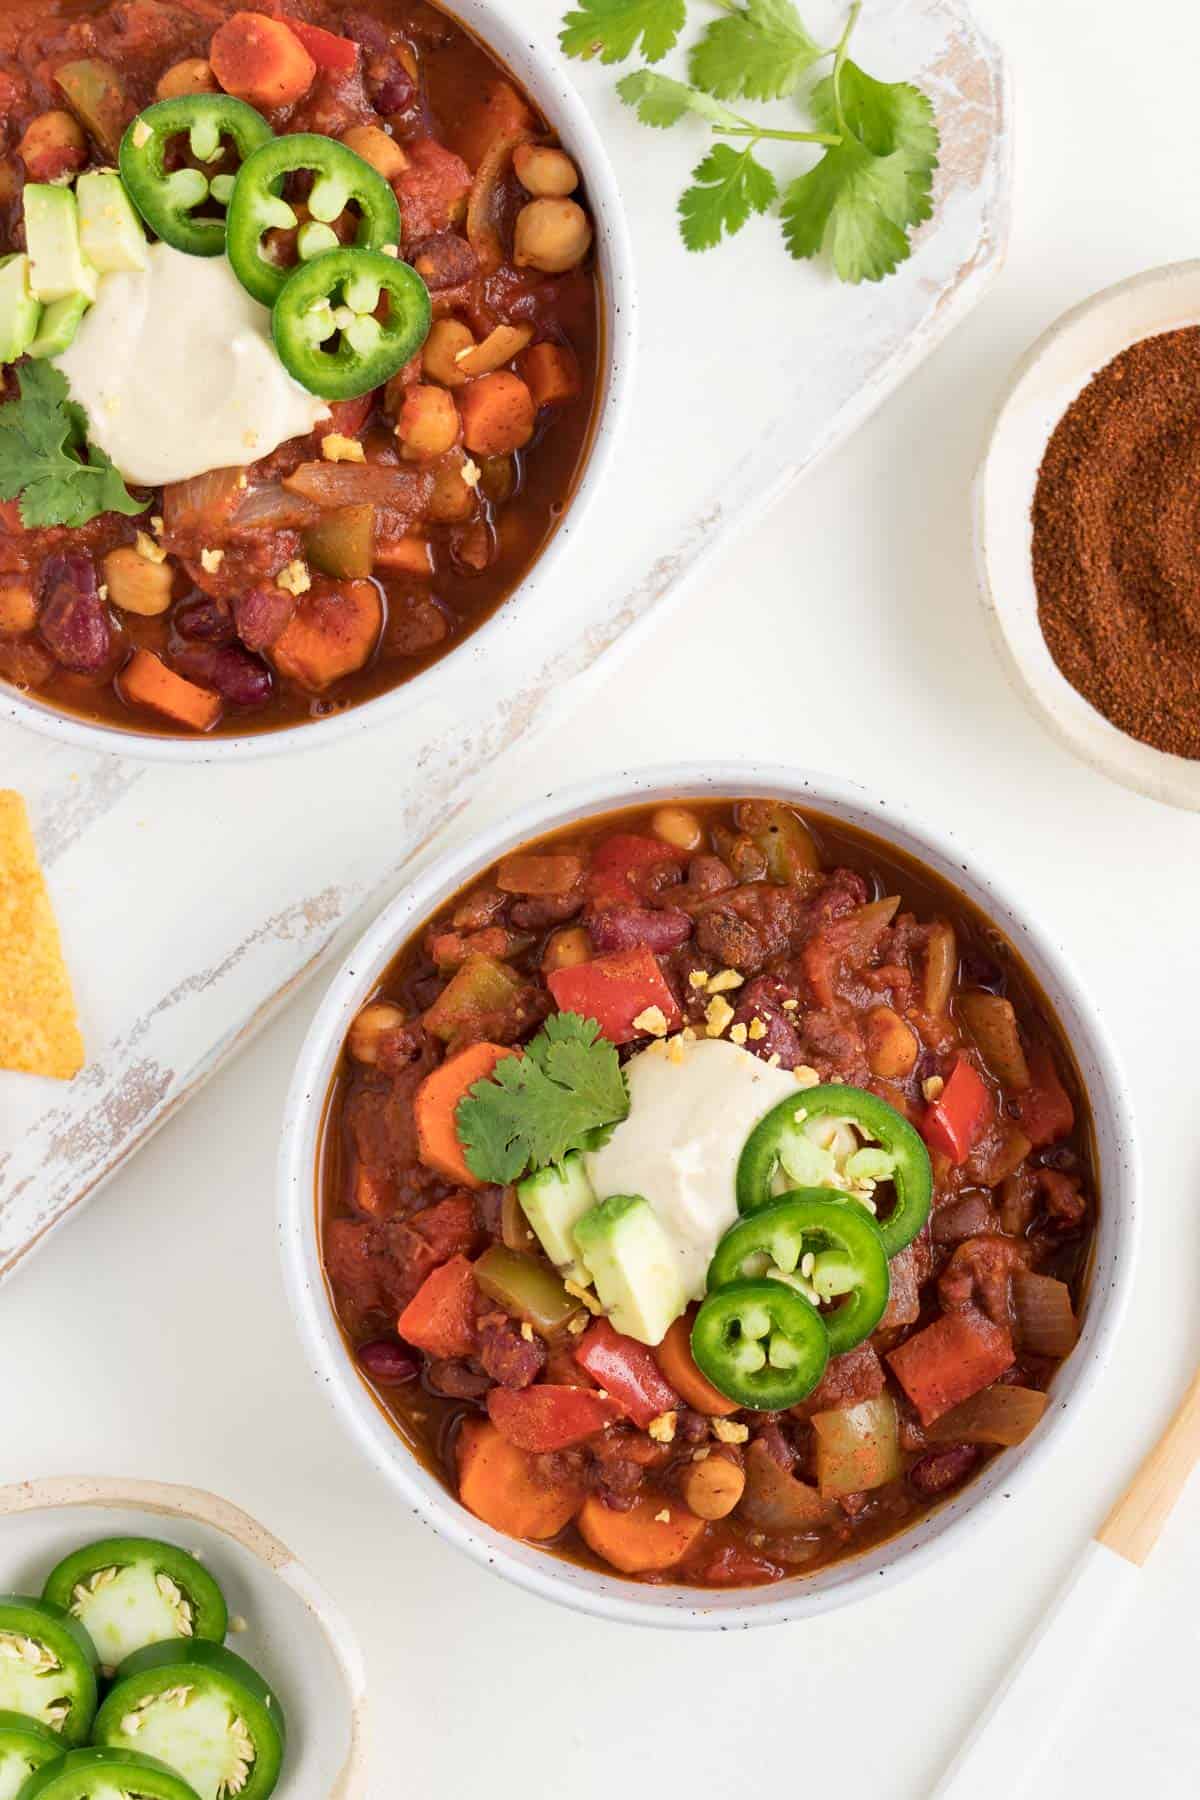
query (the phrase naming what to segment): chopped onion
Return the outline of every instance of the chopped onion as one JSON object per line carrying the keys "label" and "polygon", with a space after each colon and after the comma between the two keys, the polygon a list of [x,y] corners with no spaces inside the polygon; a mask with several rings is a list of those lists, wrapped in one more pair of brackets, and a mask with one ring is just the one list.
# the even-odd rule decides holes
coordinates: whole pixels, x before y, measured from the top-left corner
{"label": "chopped onion", "polygon": [[1063,1358],[1073,1349],[1078,1337],[1078,1325],[1075,1317],[1069,1287],[1053,1277],[1018,1271],[1013,1277],[1012,1294],[1016,1340],[1021,1348],[1036,1354]]}
{"label": "chopped onion", "polygon": [[1014,1386],[992,1386],[969,1398],[936,1421],[927,1431],[930,1441],[937,1443],[964,1443],[1012,1446],[1022,1443],[1041,1419],[1048,1404],[1048,1396],[1041,1391]]}
{"label": "chopped onion", "polygon": [[834,1513],[831,1503],[820,1496],[812,1486],[795,1478],[778,1464],[764,1442],[755,1439],[746,1447],[745,1460],[746,1487],[737,1514],[757,1529],[768,1531],[796,1531],[813,1530],[829,1522]]}
{"label": "chopped onion", "polygon": [[316,504],[302,495],[290,493],[277,481],[244,490],[243,497],[232,515],[231,524],[235,529],[297,529],[314,521],[320,512]]}
{"label": "chopped onion", "polygon": [[935,1018],[943,1016],[948,1007],[958,965],[958,950],[954,930],[946,921],[938,920],[931,926],[927,943],[923,993],[925,1011]]}
{"label": "chopped onion", "polygon": [[533,328],[527,325],[498,324],[484,340],[468,349],[455,360],[461,373],[472,378],[493,372],[509,362],[533,340]]}
{"label": "chopped onion", "polygon": [[510,166],[513,152],[519,143],[531,141],[532,133],[522,130],[494,138],[479,165],[469,196],[466,220],[467,237],[479,260],[481,270],[485,275],[494,272],[506,259],[501,229],[503,219],[504,179]]}
{"label": "chopped onion", "polygon": [[188,531],[197,528],[217,530],[226,524],[243,490],[244,471],[238,468],[219,468],[185,480],[167,484],[163,491],[163,514],[165,527],[168,532]]}
{"label": "chopped onion", "polygon": [[891,1395],[884,1393],[851,1407],[814,1415],[811,1422],[817,1439],[817,1473],[819,1492],[824,1499],[870,1490],[898,1479],[903,1472],[896,1407]]}
{"label": "chopped onion", "polygon": [[371,463],[360,464],[314,461],[302,464],[284,480],[283,486],[290,494],[303,496],[322,508],[369,504],[380,506],[411,522],[423,511],[432,490],[432,480],[428,473]]}

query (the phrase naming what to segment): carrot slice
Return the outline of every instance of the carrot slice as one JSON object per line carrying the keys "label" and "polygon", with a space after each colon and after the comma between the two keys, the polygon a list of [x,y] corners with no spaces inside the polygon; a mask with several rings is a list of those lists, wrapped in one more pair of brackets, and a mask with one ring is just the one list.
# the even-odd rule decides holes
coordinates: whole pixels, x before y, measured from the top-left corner
{"label": "carrot slice", "polygon": [[459,1253],[431,1272],[398,1318],[397,1331],[406,1342],[438,1359],[469,1355],[476,1345],[475,1304],[477,1293],[470,1261]]}
{"label": "carrot slice", "polygon": [[969,1309],[944,1315],[888,1353],[885,1359],[916,1409],[923,1425],[930,1425],[950,1409],[990,1385],[1013,1364],[1015,1354],[1010,1334],[981,1313]]}
{"label": "carrot slice", "polygon": [[272,646],[271,655],[279,671],[310,690],[319,692],[338,679],[365,666],[374,651],[384,619],[378,591],[369,580],[351,579],[336,584],[318,581],[300,599],[290,621]]}
{"label": "carrot slice", "polygon": [[292,105],[308,92],[316,76],[316,63],[297,35],[280,21],[258,12],[243,11],[232,14],[214,33],[209,50],[210,64],[224,91],[261,108]]}
{"label": "carrot slice", "polygon": [[541,1541],[553,1537],[564,1529],[579,1508],[583,1490],[575,1483],[545,1480],[533,1456],[506,1441],[494,1425],[481,1419],[468,1419],[462,1427],[456,1447],[460,1502],[485,1523],[510,1536]]}
{"label": "carrot slice", "polygon": [[480,1180],[467,1165],[457,1133],[456,1113],[459,1102],[473,1085],[491,1074],[499,1060],[515,1052],[509,1047],[481,1041],[470,1046],[450,1058],[427,1076],[417,1089],[413,1104],[413,1111],[418,1137],[418,1150],[421,1161],[453,1180],[468,1186],[480,1186]]}
{"label": "carrot slice", "polygon": [[621,1513],[611,1509],[594,1493],[585,1499],[577,1521],[582,1536],[594,1553],[624,1573],[635,1574],[666,1570],[677,1565],[702,1534],[707,1524],[675,1499],[653,1494],[640,1498],[630,1510]]}
{"label": "carrot slice", "polygon": [[669,1384],[690,1408],[710,1416],[729,1416],[738,1410],[737,1404],[727,1399],[707,1380],[696,1365],[691,1352],[690,1337],[693,1314],[689,1313],[676,1319],[654,1352],[659,1367]]}
{"label": "carrot slice", "polygon": [[143,649],[136,652],[120,675],[120,686],[125,700],[147,706],[179,724],[200,732],[208,731],[221,714],[222,702],[217,694],[185,679],[169,669],[151,652]]}

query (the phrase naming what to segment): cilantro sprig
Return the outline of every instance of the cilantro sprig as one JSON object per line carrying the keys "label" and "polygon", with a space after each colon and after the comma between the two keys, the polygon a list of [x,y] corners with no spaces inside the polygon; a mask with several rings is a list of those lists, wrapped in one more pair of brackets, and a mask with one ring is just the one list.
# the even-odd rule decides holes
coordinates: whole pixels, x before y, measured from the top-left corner
{"label": "cilantro sprig", "polygon": [[569,1151],[598,1147],[629,1110],[628,1092],[614,1045],[601,1038],[597,1022],[568,1011],[552,1014],[519,1056],[501,1058],[491,1076],[474,1084],[456,1108],[456,1128],[469,1167],[481,1180],[507,1185],[529,1171],[560,1164]]}
{"label": "cilantro sprig", "polygon": [[87,440],[87,419],[82,409],[69,399],[68,381],[50,362],[38,360],[20,364],[16,371],[20,395],[0,405],[0,500],[19,499],[22,523],[28,528],[59,525],[78,527],[107,510],[136,516],[150,503],[133,498],[108,455]]}
{"label": "cilantro sprig", "polygon": [[[797,260],[827,255],[836,275],[845,282],[876,281],[891,273],[911,254],[910,232],[932,213],[932,177],[938,161],[939,138],[930,99],[910,83],[881,83],[848,58],[848,47],[863,1],[854,0],[838,43],[823,48],[807,29],[791,0],[716,0],[723,16],[710,22],[688,54],[689,83],[644,68],[622,78],[617,92],[647,126],[667,129],[689,117],[702,120],[720,139],[697,166],[679,204],[681,234],[688,250],[707,250],[741,230],[751,217],[779,208],[786,247]],[[658,62],[679,40],[685,0],[583,0],[583,10],[569,14],[560,40],[567,54],[617,62],[632,54],[640,38],[647,62]],[[767,127],[729,108],[730,99],[779,100],[795,94],[815,64],[832,57],[832,71],[814,86],[809,101],[815,130]],[[825,152],[813,167],[782,185],[754,152],[766,142],[817,144]]]}

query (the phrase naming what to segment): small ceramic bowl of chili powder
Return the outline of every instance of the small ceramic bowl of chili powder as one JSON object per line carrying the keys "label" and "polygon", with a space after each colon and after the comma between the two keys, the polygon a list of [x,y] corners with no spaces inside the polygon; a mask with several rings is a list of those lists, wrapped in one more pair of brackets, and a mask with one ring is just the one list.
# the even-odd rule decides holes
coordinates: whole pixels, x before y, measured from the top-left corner
{"label": "small ceramic bowl of chili powder", "polygon": [[1102,291],[1063,316],[1039,339],[1018,367],[1003,398],[976,485],[976,546],[984,600],[1007,671],[1032,708],[1064,744],[1112,779],[1165,803],[1200,810],[1200,554],[1200,260],[1154,269]]}

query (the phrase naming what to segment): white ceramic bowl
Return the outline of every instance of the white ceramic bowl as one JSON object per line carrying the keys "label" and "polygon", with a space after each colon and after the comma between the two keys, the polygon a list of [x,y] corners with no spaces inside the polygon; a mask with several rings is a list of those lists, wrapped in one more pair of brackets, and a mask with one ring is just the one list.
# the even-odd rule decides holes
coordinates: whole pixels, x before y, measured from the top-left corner
{"label": "white ceramic bowl", "polygon": [[0,682],[0,719],[7,719],[77,748],[157,762],[196,764],[227,763],[314,749],[411,714],[415,702],[435,701],[452,716],[458,675],[503,651],[514,629],[525,629],[528,610],[553,603],[555,584],[568,577],[571,541],[603,482],[630,407],[635,358],[637,315],[633,254],[618,184],[602,137],[569,77],[557,48],[534,41],[518,0],[437,0],[442,9],[463,23],[504,63],[531,96],[581,167],[595,230],[596,255],[604,302],[600,381],[591,444],[572,499],[557,530],[518,588],[482,626],[436,663],[398,687],[343,712],[276,731],[218,737],[151,735],[86,721]]}
{"label": "white ceramic bowl", "polygon": [[[306,1350],[343,1423],[412,1511],[477,1560],[537,1594],[612,1619],[655,1625],[726,1629],[800,1618],[840,1605],[915,1572],[968,1530],[982,1528],[1004,1492],[1026,1483],[1060,1436],[1065,1414],[1076,1415],[1112,1347],[1130,1283],[1137,1216],[1135,1151],[1124,1085],[1098,1015],[1084,995],[1061,948],[1037,926],[1026,903],[1015,901],[946,830],[917,823],[901,810],[838,778],[771,765],[674,766],[617,774],[535,803],[434,864],[388,906],[333,979],[302,1050],[287,1103],[282,1150],[279,1230],[286,1282]],[[389,1423],[348,1356],[328,1299],[319,1256],[315,1185],[320,1131],[328,1087],[350,1023],[401,946],[439,906],[507,850],[545,832],[627,805],[705,796],[781,797],[877,834],[919,859],[966,894],[1001,928],[1041,983],[1074,1049],[1093,1107],[1102,1194],[1100,1222],[1080,1342],[1054,1385],[1054,1404],[1028,1443],[993,1460],[975,1482],[901,1536],[845,1563],[772,1586],[729,1592],[637,1584],[563,1561],[481,1525],[416,1459]]]}
{"label": "white ceramic bowl", "polygon": [[73,1550],[99,1538],[134,1535],[154,1537],[199,1554],[224,1589],[231,1619],[245,1620],[245,1631],[230,1632],[228,1646],[257,1667],[280,1698],[287,1725],[287,1754],[276,1800],[364,1800],[367,1793],[365,1730],[366,1685],[361,1655],[348,1624],[311,1576],[267,1529],[224,1499],[192,1488],[120,1479],[74,1477],[25,1482],[0,1489],[0,1590],[37,1595],[54,1565]]}
{"label": "white ceramic bowl", "polygon": [[1070,404],[1100,369],[1133,343],[1145,337],[1200,323],[1200,260],[1153,269],[1100,292],[1063,316],[1039,339],[1018,366],[998,410],[975,488],[976,553],[981,593],[1006,672],[1037,715],[1068,748],[1109,777],[1152,798],[1181,807],[1200,810],[1200,762],[1162,752],[1121,732],[1068,683],[1051,657],[1039,626],[1032,560],[1032,506],[1038,472],[1051,435]]}

